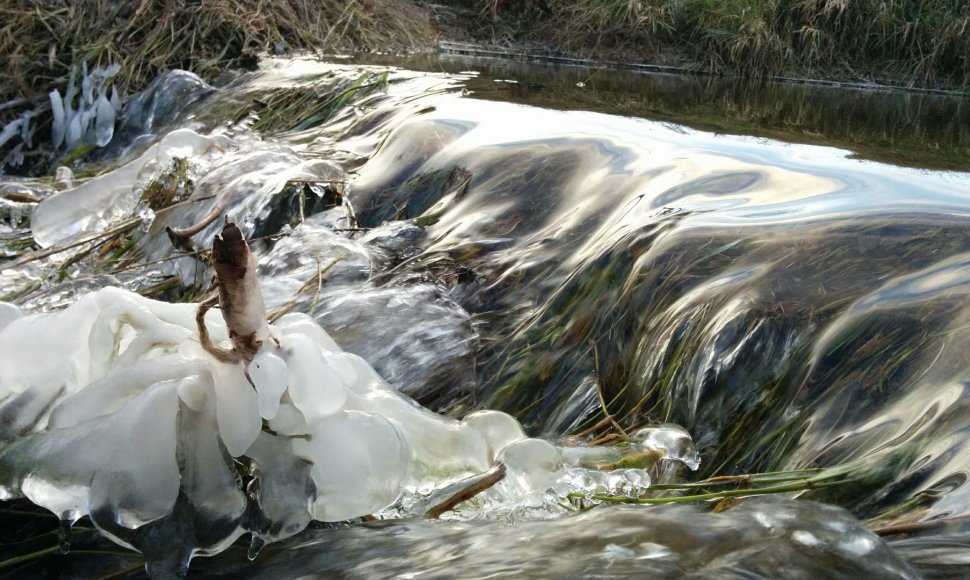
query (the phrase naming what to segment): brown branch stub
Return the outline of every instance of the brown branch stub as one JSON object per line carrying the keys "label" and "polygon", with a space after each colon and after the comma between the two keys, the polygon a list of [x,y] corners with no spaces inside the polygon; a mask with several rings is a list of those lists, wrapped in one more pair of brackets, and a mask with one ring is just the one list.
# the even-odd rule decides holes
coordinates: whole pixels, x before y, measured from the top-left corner
{"label": "brown branch stub", "polygon": [[[240,229],[227,219],[222,231],[213,241],[212,260],[215,271],[212,285],[219,293],[199,304],[196,317],[201,343],[205,350],[222,362],[251,362],[260,349],[265,339],[270,337],[265,307],[256,276],[256,261]],[[214,344],[210,339],[204,320],[205,313],[217,303],[219,305],[232,345],[231,351],[224,349]]]}
{"label": "brown branch stub", "polygon": [[[193,244],[191,238],[202,231],[211,224],[217,220],[219,216],[223,214],[228,204],[227,199],[220,199],[215,202],[209,212],[204,216],[197,223],[185,228],[176,228],[168,226],[165,230],[173,246],[184,251],[193,251],[196,249]],[[226,223],[228,224],[228,217]]]}

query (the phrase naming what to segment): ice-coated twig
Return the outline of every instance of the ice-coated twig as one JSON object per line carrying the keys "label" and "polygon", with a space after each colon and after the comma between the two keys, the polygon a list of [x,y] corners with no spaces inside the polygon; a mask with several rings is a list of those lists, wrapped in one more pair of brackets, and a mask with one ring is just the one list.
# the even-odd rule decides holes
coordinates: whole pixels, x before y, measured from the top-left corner
{"label": "ice-coated twig", "polygon": [[433,519],[452,509],[460,503],[470,499],[495,485],[505,477],[507,469],[504,463],[500,462],[487,472],[466,478],[449,485],[435,492],[414,510],[418,513],[423,513],[424,517]]}

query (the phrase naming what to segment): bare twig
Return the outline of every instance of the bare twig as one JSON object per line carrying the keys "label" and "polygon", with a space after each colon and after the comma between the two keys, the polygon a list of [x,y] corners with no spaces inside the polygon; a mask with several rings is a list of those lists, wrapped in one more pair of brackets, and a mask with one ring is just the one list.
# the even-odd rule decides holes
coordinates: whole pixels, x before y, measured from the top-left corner
{"label": "bare twig", "polygon": [[270,324],[274,323],[293,308],[298,298],[310,285],[315,279],[317,282],[317,293],[312,302],[311,311],[316,304],[325,281],[323,277],[330,269],[343,259],[342,256],[333,259],[325,268],[320,268],[319,258],[317,258],[318,266],[317,274],[313,277],[306,280],[296,291],[293,296],[285,303],[273,311],[268,317]]}
{"label": "bare twig", "polygon": [[924,521],[898,524],[872,528],[871,531],[877,535],[884,536],[907,534],[924,531],[935,530],[948,525],[955,524],[960,524],[970,522],[970,516],[957,516]]}
{"label": "bare twig", "polygon": [[32,262],[81,246],[85,244],[102,240],[127,231],[141,224],[142,220],[138,218],[133,218],[103,232],[96,235],[86,237],[81,239],[61,246],[57,246],[30,253],[11,263],[0,266],[0,272],[15,269]]}
{"label": "bare twig", "polygon": [[601,376],[598,352],[595,342],[590,340],[594,356],[594,368],[596,376],[595,384],[598,398],[603,412],[607,419],[609,419],[613,426],[624,440],[629,440],[629,436],[620,424],[616,421],[614,416],[610,413],[606,402],[601,383]]}
{"label": "bare twig", "polygon": [[204,321],[205,316],[208,311],[219,303],[219,296],[213,296],[201,302],[200,302],[196,312],[196,322],[199,334],[200,343],[204,350],[219,360],[226,363],[237,362],[241,359],[240,355],[232,350],[222,348],[214,344],[211,339]]}
{"label": "bare twig", "polygon": [[173,246],[179,249],[187,251],[191,251],[195,250],[190,241],[191,237],[197,234],[214,222],[222,215],[228,205],[228,198],[224,197],[223,199],[216,202],[207,214],[200,219],[197,223],[185,228],[174,228],[170,226],[166,227],[166,232]]}

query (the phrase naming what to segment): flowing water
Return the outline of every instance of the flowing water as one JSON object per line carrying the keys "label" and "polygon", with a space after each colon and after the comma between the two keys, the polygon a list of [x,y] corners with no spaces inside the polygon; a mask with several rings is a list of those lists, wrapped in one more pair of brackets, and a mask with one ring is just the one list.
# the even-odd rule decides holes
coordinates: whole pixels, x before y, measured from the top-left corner
{"label": "flowing water", "polygon": [[[2,292],[30,312],[56,308],[92,289],[115,283],[177,301],[207,284],[206,267],[192,256],[178,258],[164,227],[186,227],[218,205],[254,239],[268,308],[309,312],[347,350],[363,356],[393,385],[434,410],[457,417],[487,407],[517,416],[531,435],[554,440],[584,430],[610,413],[624,428],[673,423],[689,431],[702,460],[698,471],[679,478],[841,467],[852,475],[838,485],[724,506],[601,506],[583,513],[508,511],[502,517],[439,522],[404,519],[340,528],[313,527],[247,561],[243,547],[193,562],[192,575],[237,577],[624,577],[638,575],[717,577],[943,577],[970,574],[970,306],[970,104],[966,98],[786,84],[738,85],[711,79],[444,57],[366,65],[278,59],[216,90],[182,74],[164,77],[127,110],[114,142],[89,167],[113,167],[119,154],[128,164],[83,186],[101,193],[93,202],[36,215],[34,237],[46,246],[61,243],[65,232],[95,233],[135,215],[142,219],[124,252],[101,251],[113,267],[95,267],[61,256],[5,267]],[[171,207],[156,206],[137,195],[182,155],[190,159],[192,197]],[[181,128],[217,134],[163,157],[133,136]],[[80,556],[56,569],[64,576],[120,569],[129,562]],[[11,203],[4,247],[12,255],[25,243],[21,208]],[[866,529],[918,521],[910,531],[879,537]],[[5,185],[45,197],[48,181]],[[222,225],[216,221],[195,238],[205,248]]]}

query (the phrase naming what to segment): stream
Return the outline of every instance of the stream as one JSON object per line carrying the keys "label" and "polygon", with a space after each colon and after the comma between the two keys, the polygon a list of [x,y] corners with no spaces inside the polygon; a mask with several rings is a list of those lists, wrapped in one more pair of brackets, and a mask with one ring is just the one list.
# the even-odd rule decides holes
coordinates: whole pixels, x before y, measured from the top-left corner
{"label": "stream", "polygon": [[[211,278],[195,251],[209,247],[224,223],[221,217],[176,249],[165,227],[189,227],[217,206],[252,239],[268,313],[301,312],[312,316],[344,350],[362,356],[388,383],[433,411],[458,419],[483,408],[504,411],[519,420],[529,436],[559,443],[610,416],[627,431],[658,426],[691,438],[650,474],[655,482],[695,481],[714,476],[838,469],[848,474],[837,483],[727,503],[562,506],[555,494],[523,505],[481,503],[440,521],[409,518],[391,508],[378,520],[350,526],[311,523],[305,531],[267,546],[250,562],[244,542],[192,563],[188,577],[619,578],[638,576],[717,578],[944,578],[970,575],[970,102],[966,96],[754,82],[443,54],[322,62],[306,58],[271,59],[215,89],[186,73],[167,73],[127,104],[111,144],[82,158],[70,187],[92,193],[44,204],[4,201],[0,295],[29,314],[58,310],[99,287],[118,286],[173,303],[196,300]],[[36,560],[11,572],[58,577],[141,576],[144,570],[135,556],[83,553]],[[59,186],[50,179],[1,178],[0,189],[48,199]],[[121,227],[119,235],[35,259],[38,251]],[[162,203],[149,195],[161,177],[177,195]]]}

